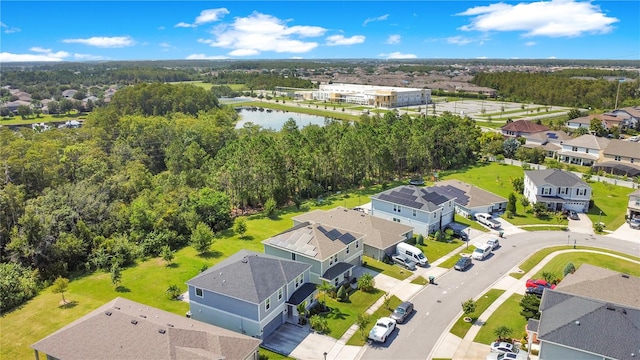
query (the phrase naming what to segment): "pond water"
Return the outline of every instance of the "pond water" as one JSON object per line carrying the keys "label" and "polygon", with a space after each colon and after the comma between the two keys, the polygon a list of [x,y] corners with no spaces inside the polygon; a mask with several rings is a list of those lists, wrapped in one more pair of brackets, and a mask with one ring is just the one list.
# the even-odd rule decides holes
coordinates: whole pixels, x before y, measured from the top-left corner
{"label": "pond water", "polygon": [[267,111],[267,109],[259,110],[242,109],[239,111],[240,119],[236,125],[236,129],[243,128],[244,124],[250,122],[260,126],[266,129],[272,129],[277,131],[281,130],[285,122],[291,118],[295,120],[299,128],[303,127],[310,124],[324,126],[326,120],[330,120],[331,118],[326,117],[279,110],[275,110]]}

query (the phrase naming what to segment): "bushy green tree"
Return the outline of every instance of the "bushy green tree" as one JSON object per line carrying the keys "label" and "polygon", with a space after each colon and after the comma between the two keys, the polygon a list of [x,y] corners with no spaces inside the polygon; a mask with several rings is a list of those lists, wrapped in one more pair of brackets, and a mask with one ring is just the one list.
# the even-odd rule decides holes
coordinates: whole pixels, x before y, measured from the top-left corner
{"label": "bushy green tree", "polygon": [[206,224],[201,222],[197,225],[195,229],[192,233],[190,239],[190,244],[200,255],[208,251],[214,239],[214,234],[212,230]]}
{"label": "bushy green tree", "polygon": [[369,314],[365,313],[359,313],[357,318],[356,323],[360,332],[362,339],[366,339],[366,336],[365,331],[370,323],[371,321],[371,317]]}
{"label": "bushy green tree", "polygon": [[174,252],[169,245],[166,245],[162,247],[161,252],[161,256],[162,258],[165,262],[167,266],[171,264],[175,256]]}
{"label": "bushy green tree", "polygon": [[506,208],[506,210],[511,212],[512,214],[516,214],[516,203],[517,201],[515,193],[511,192],[509,196],[508,201]]}
{"label": "bushy green tree", "polygon": [[358,288],[363,291],[368,292],[372,292],[375,288],[375,280],[372,275],[368,273],[364,273],[358,280]]}
{"label": "bushy green tree", "polygon": [[247,230],[247,225],[246,218],[242,217],[239,217],[235,219],[234,224],[234,232],[240,236],[242,238],[246,232]]}
{"label": "bushy green tree", "polygon": [[68,289],[69,281],[68,279],[62,277],[58,277],[54,282],[52,288],[52,292],[55,293],[60,293],[62,297],[62,302],[64,307],[67,303],[64,294],[67,290]]}
{"label": "bushy green tree", "polygon": [[264,210],[267,215],[267,216],[271,217],[274,215],[277,208],[277,204],[274,198],[270,197],[265,203],[264,206]]}
{"label": "bushy green tree", "polygon": [[565,277],[569,274],[575,273],[576,269],[573,263],[572,262],[568,262],[570,263],[567,263],[563,270],[563,276]]}
{"label": "bushy green tree", "polygon": [[467,315],[474,313],[476,309],[476,303],[473,299],[469,299],[461,303],[462,309],[464,314]]}
{"label": "bushy green tree", "polygon": [[494,330],[494,334],[497,336],[498,340],[505,340],[509,338],[513,333],[513,329],[512,329],[505,325],[501,325]]}
{"label": "bushy green tree", "polygon": [[532,318],[535,319],[540,319],[539,305],[540,307],[540,298],[533,294],[526,294],[520,302],[521,309],[520,314],[527,320]]}

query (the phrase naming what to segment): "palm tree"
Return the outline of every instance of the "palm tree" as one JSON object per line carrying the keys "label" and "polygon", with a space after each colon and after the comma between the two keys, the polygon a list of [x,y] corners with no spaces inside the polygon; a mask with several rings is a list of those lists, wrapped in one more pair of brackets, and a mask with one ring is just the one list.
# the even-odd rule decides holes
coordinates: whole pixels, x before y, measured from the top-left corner
{"label": "palm tree", "polygon": [[306,312],[306,305],[307,305],[306,301],[303,301],[303,302],[297,305],[297,309],[299,316],[299,321],[300,323],[302,319],[306,318],[307,313]]}
{"label": "palm tree", "polygon": [[318,285],[317,284],[317,288],[323,295],[323,304],[326,308],[326,294],[332,290],[333,290],[333,286],[327,282],[323,280],[322,284]]}

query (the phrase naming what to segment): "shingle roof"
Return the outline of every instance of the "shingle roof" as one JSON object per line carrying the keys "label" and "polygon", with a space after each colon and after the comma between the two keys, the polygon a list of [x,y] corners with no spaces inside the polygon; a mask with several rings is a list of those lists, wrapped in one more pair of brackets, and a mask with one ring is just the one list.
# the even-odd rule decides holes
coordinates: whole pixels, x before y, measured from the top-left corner
{"label": "shingle roof", "polygon": [[245,250],[241,250],[215,266],[189,280],[186,284],[256,304],[260,304],[268,297],[311,267],[310,265],[260,253]]}
{"label": "shingle roof", "polygon": [[403,185],[371,196],[372,199],[376,199],[420,210],[425,210],[429,212],[433,212],[440,208],[442,204],[453,199],[447,196],[441,195],[430,188],[425,188],[408,185]]}
{"label": "shingle roof", "polygon": [[314,292],[315,292],[317,288],[316,284],[310,283],[305,283],[293,293],[287,301],[287,303],[295,305],[299,304],[307,298]]}
{"label": "shingle roof", "polygon": [[344,262],[338,262],[333,266],[328,269],[323,275],[322,273],[322,278],[327,280],[331,280],[340,275],[344,273],[355,265]]}
{"label": "shingle roof", "polygon": [[640,159],[640,142],[624,141],[615,139],[610,141],[607,147],[605,148],[603,153],[606,155],[627,157],[631,158]]}
{"label": "shingle roof", "polygon": [[542,170],[533,170],[525,171],[525,176],[531,179],[534,184],[538,185],[548,184],[559,187],[573,187],[579,185],[589,186],[585,182],[576,175],[572,173],[558,169],[546,169]]}
{"label": "shingle roof", "polygon": [[498,203],[507,202],[507,199],[494,194],[467,183],[457,180],[446,180],[435,183],[431,188],[438,193],[455,199],[455,203],[456,203],[467,208],[472,208],[480,206],[486,206]]}
{"label": "shingle roof", "polygon": [[188,359],[232,359],[243,360],[256,352],[261,341],[238,333],[171,313],[126,299],[117,298],[30,346],[41,352],[59,359],[71,360],[78,359],[106,360],[117,359],[169,359],[173,360]]}
{"label": "shingle roof", "polygon": [[616,110],[617,111],[623,111],[627,113],[636,118],[640,118],[640,107],[636,107],[627,107]]}
{"label": "shingle roof", "polygon": [[506,131],[510,131],[528,133],[535,133],[549,130],[549,128],[547,127],[528,120],[518,120],[507,124],[502,127],[501,126],[501,130]]}
{"label": "shingle roof", "polygon": [[322,224],[313,224],[306,222],[292,228],[282,233],[265,240],[261,243],[277,247],[323,261],[324,260],[344,249],[346,245],[364,236],[363,234],[349,231],[335,227]]}
{"label": "shingle roof", "polygon": [[628,195],[630,197],[640,197],[640,189],[637,190]]}
{"label": "shingle roof", "polygon": [[388,220],[376,217],[357,211],[347,209],[343,207],[337,207],[330,210],[316,210],[293,217],[293,220],[300,222],[306,222],[322,224],[364,234],[363,243],[379,249],[385,249],[407,239],[405,234],[413,230],[413,228],[409,226]]}
{"label": "shingle roof", "polygon": [[[555,289],[544,292],[540,306],[541,316],[538,329],[538,339],[593,353],[612,359],[631,359],[633,353],[638,353],[638,340],[640,336],[640,277],[624,276],[620,273],[583,263],[574,274],[568,274]],[[615,341],[611,340],[610,334],[615,334]]]}
{"label": "shingle roof", "polygon": [[603,137],[597,137],[593,135],[583,135],[571,140],[567,141],[563,144],[567,145],[585,148],[601,150],[605,149],[607,147],[611,140]]}

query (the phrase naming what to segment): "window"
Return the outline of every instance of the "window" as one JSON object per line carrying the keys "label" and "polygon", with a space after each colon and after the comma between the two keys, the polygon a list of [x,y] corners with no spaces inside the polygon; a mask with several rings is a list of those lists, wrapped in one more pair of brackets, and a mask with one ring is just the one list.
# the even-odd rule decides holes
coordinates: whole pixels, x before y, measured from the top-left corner
{"label": "window", "polygon": [[417,211],[414,209],[412,212],[413,217],[416,217],[417,215]]}
{"label": "window", "polygon": [[346,254],[349,254],[350,250],[350,246],[348,245],[347,244],[346,250]]}
{"label": "window", "polygon": [[296,254],[295,253],[291,253],[291,260],[295,261],[296,259]]}
{"label": "window", "polygon": [[634,163],[634,158],[631,158],[630,161],[630,163]]}
{"label": "window", "polygon": [[356,250],[359,246],[359,241],[356,240],[355,245]]}
{"label": "window", "polygon": [[587,148],[585,152],[588,153],[589,153],[589,149]]}
{"label": "window", "polygon": [[278,300],[281,300],[283,296],[283,290],[281,287],[278,291]]}
{"label": "window", "polygon": [[616,161],[621,161],[621,156],[615,156],[614,159]]}
{"label": "window", "polygon": [[265,304],[265,310],[267,310],[267,312],[270,308],[270,298],[267,298]]}
{"label": "window", "polygon": [[197,297],[203,297],[203,289],[199,288],[195,288],[195,293]]}
{"label": "window", "polygon": [[542,188],[542,195],[550,195],[551,193],[551,188],[545,187],[546,188]]}
{"label": "window", "polygon": [[303,275],[298,276],[295,280],[295,287],[297,288],[302,284],[303,280]]}
{"label": "window", "polygon": [[335,278],[334,283],[335,287],[337,287],[339,283],[339,278]]}
{"label": "window", "polygon": [[578,150],[578,148],[574,146],[573,148],[572,146],[572,151],[577,152]]}
{"label": "window", "polygon": [[396,218],[393,218],[393,221],[396,222],[400,223],[400,219]]}

